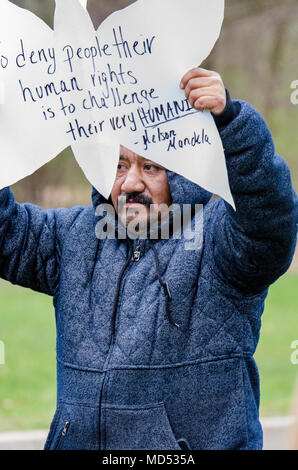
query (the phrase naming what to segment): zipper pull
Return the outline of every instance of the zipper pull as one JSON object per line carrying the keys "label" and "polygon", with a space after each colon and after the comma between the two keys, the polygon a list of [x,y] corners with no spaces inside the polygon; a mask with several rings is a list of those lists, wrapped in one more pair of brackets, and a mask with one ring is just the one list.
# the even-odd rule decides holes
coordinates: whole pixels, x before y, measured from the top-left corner
{"label": "zipper pull", "polygon": [[69,428],[70,424],[70,422],[66,421],[68,422],[66,422],[61,434],[64,438],[65,437]]}
{"label": "zipper pull", "polygon": [[141,243],[139,239],[138,238],[136,248],[133,254],[133,261],[137,262],[139,261],[141,256],[140,249]]}

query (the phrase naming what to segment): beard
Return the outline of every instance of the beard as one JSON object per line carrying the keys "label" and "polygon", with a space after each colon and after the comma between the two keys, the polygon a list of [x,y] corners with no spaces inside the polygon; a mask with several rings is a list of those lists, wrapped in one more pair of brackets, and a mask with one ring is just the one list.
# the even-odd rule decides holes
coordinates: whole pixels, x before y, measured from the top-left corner
{"label": "beard", "polygon": [[[147,229],[148,221],[150,213],[150,207],[153,203],[151,198],[141,193],[135,192],[131,193],[126,193],[119,196],[118,201],[118,213],[122,224],[131,232],[137,235],[144,233]],[[127,202],[131,203],[140,204],[140,207],[126,207]]]}

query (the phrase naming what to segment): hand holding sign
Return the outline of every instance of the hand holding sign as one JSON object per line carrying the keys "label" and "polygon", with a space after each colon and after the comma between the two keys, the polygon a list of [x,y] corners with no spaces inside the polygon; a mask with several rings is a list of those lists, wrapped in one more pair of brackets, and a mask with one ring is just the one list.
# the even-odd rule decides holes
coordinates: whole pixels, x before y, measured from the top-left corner
{"label": "hand holding sign", "polygon": [[219,195],[232,204],[222,143],[211,114],[207,111],[199,112],[192,107],[179,86],[183,74],[208,56],[220,32],[224,11],[224,0],[215,0],[211,3],[205,0],[139,0],[129,7],[113,14],[104,21],[96,32],[86,11],[78,0],[56,0],[54,32],[34,15],[13,5],[7,0],[0,2],[0,69],[4,92],[0,113],[1,170],[0,187],[11,184],[28,175],[53,158],[70,144],[76,158],[89,180],[104,196],[108,197],[114,181],[119,155],[120,144],[188,178],[206,189]]}
{"label": "hand holding sign", "polygon": [[185,90],[185,94],[189,102],[194,108],[199,110],[206,109],[210,110],[213,114],[218,115],[222,113],[225,109],[227,100],[226,97],[226,91],[220,75],[216,72],[210,71],[198,67],[191,70],[185,74],[181,81],[180,87]]}

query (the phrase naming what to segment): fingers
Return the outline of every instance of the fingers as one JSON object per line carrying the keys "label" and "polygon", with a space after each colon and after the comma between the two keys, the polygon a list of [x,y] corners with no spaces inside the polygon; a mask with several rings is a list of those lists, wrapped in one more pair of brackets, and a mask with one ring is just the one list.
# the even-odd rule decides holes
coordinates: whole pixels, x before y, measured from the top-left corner
{"label": "fingers", "polygon": [[205,88],[211,88],[213,89],[215,93],[221,89],[222,87],[222,82],[220,77],[214,76],[209,76],[211,77],[196,78],[190,79],[187,83],[185,87],[185,94],[188,99],[189,99],[190,94],[195,90],[197,90]]}
{"label": "fingers", "polygon": [[188,100],[191,105],[192,107],[196,101],[200,98],[209,96],[215,97],[215,93],[212,87],[205,87],[201,88],[196,88],[189,92],[187,95]]}
{"label": "fingers", "polygon": [[197,67],[197,68],[192,69],[183,76],[181,80],[180,87],[181,89],[185,89],[186,86],[190,79],[197,78],[210,77],[214,74],[216,74],[216,72],[214,72],[201,68]]}
{"label": "fingers", "polygon": [[[206,87],[202,88],[195,89],[190,92],[188,96],[188,100],[191,105],[196,108],[196,103],[199,101],[202,105],[202,103],[206,104],[207,100],[209,100],[211,97],[213,101],[217,101],[215,107],[221,110],[225,109],[226,103],[226,94],[224,89],[219,91],[214,89],[214,87]],[[209,106],[205,106],[205,108],[210,109]],[[212,112],[214,112],[213,110],[212,108]],[[218,111],[216,108],[216,112]]]}
{"label": "fingers", "polygon": [[199,68],[195,68],[185,74],[181,81],[180,86],[185,91],[185,95],[192,107],[198,110],[209,109],[214,114],[220,114],[224,109],[226,105],[226,91],[220,75],[216,72]]}
{"label": "fingers", "polygon": [[211,111],[214,114],[219,114],[222,112],[220,107],[218,107],[218,102],[216,98],[212,96],[205,96],[204,98],[200,98],[195,101],[193,105],[194,108],[200,111],[207,109]]}

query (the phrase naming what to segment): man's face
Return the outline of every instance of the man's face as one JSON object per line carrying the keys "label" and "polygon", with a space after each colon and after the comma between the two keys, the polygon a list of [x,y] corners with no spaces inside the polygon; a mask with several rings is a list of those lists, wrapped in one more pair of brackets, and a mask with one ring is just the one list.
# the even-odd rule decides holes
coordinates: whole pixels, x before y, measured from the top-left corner
{"label": "man's face", "polygon": [[136,154],[125,147],[121,146],[120,151],[120,155],[116,178],[112,191],[111,196],[114,207],[121,221],[126,225],[131,222],[143,224],[148,222],[150,217],[150,205],[159,205],[163,204],[170,206],[172,201],[166,170],[161,166]]}

